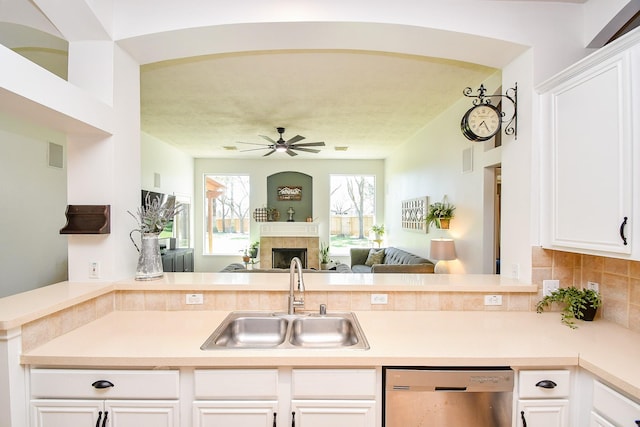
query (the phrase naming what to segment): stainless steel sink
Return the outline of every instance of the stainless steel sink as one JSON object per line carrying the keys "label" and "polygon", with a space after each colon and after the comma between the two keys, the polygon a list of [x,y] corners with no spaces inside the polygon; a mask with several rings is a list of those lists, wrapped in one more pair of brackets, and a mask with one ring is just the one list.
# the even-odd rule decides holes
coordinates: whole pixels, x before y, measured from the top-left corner
{"label": "stainless steel sink", "polygon": [[324,316],[295,318],[292,322],[290,340],[291,344],[295,346],[310,348],[323,348],[350,347],[358,344],[359,339],[355,324],[351,319],[341,316],[336,316],[326,315]]}
{"label": "stainless steel sink", "polygon": [[294,349],[298,348],[313,349],[319,348],[328,349],[369,349],[368,343],[354,313],[304,314],[289,315],[284,313],[258,312],[231,312],[203,344],[201,350],[230,349],[269,349],[285,348]]}

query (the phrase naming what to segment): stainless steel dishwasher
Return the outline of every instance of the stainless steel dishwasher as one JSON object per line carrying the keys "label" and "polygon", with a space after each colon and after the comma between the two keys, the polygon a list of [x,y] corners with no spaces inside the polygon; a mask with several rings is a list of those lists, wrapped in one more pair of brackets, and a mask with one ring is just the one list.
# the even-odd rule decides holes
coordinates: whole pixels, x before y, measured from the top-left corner
{"label": "stainless steel dishwasher", "polygon": [[514,373],[510,368],[432,368],[410,367],[384,367],[383,371],[384,377],[384,398],[383,415],[385,427],[512,427],[512,420]]}

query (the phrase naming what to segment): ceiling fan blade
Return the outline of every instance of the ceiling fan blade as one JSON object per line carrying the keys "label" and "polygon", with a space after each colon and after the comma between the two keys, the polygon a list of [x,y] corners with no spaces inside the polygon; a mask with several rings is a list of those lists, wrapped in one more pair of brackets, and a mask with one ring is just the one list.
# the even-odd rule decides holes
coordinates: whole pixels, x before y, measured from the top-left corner
{"label": "ceiling fan blade", "polygon": [[325,146],[325,143],[323,142],[312,142],[308,143],[305,143],[295,144],[295,147],[314,146]]}
{"label": "ceiling fan blade", "polygon": [[264,147],[260,148],[248,149],[244,150],[240,150],[240,152],[256,151],[261,150],[269,149],[270,147],[265,145]]}
{"label": "ceiling fan blade", "polygon": [[290,147],[291,149],[296,150],[307,152],[315,153],[319,153],[320,151],[321,150],[306,148],[300,147],[294,146],[296,147]]}
{"label": "ceiling fan blade", "polygon": [[274,153],[275,152],[277,151],[275,149],[271,149],[271,151],[263,155],[263,157],[269,156],[270,155]]}
{"label": "ceiling fan blade", "polygon": [[288,148],[287,147],[286,153],[290,155],[291,156],[295,156],[298,154],[296,153],[290,149]]}
{"label": "ceiling fan blade", "polygon": [[296,135],[287,141],[286,140],[287,144],[292,144],[302,140],[306,138],[300,135]]}
{"label": "ceiling fan blade", "polygon": [[263,135],[258,135],[262,138],[274,144],[276,144],[276,141],[275,141],[271,138],[267,136]]}
{"label": "ceiling fan blade", "polygon": [[238,141],[235,143],[241,144],[252,145],[256,145],[261,146],[268,147],[268,144],[259,143],[243,142]]}

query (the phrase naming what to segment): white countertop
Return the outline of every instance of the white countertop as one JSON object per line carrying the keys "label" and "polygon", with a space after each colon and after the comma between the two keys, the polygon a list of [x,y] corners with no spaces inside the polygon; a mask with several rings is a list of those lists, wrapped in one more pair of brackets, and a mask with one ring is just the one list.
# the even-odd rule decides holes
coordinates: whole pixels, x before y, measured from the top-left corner
{"label": "white countertop", "polygon": [[526,367],[581,366],[633,396],[640,399],[640,370],[636,367],[640,356],[640,335],[606,321],[578,322],[579,328],[573,330],[561,324],[559,313],[411,311],[376,312],[368,311],[356,313],[370,345],[370,350],[320,350],[298,349],[264,350],[200,350],[200,346],[228,313],[219,311],[117,311],[59,337],[23,355],[20,360],[25,364],[60,367],[172,367],[189,366],[212,367],[293,366],[378,366],[403,365],[426,366],[501,366]]}

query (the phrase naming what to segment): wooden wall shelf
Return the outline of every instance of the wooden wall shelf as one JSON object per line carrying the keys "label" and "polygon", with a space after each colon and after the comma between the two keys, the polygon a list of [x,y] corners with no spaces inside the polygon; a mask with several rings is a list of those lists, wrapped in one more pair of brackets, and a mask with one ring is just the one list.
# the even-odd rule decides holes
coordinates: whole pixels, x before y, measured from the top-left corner
{"label": "wooden wall shelf", "polygon": [[110,205],[68,205],[65,213],[67,220],[66,225],[60,230],[60,234],[110,234]]}

